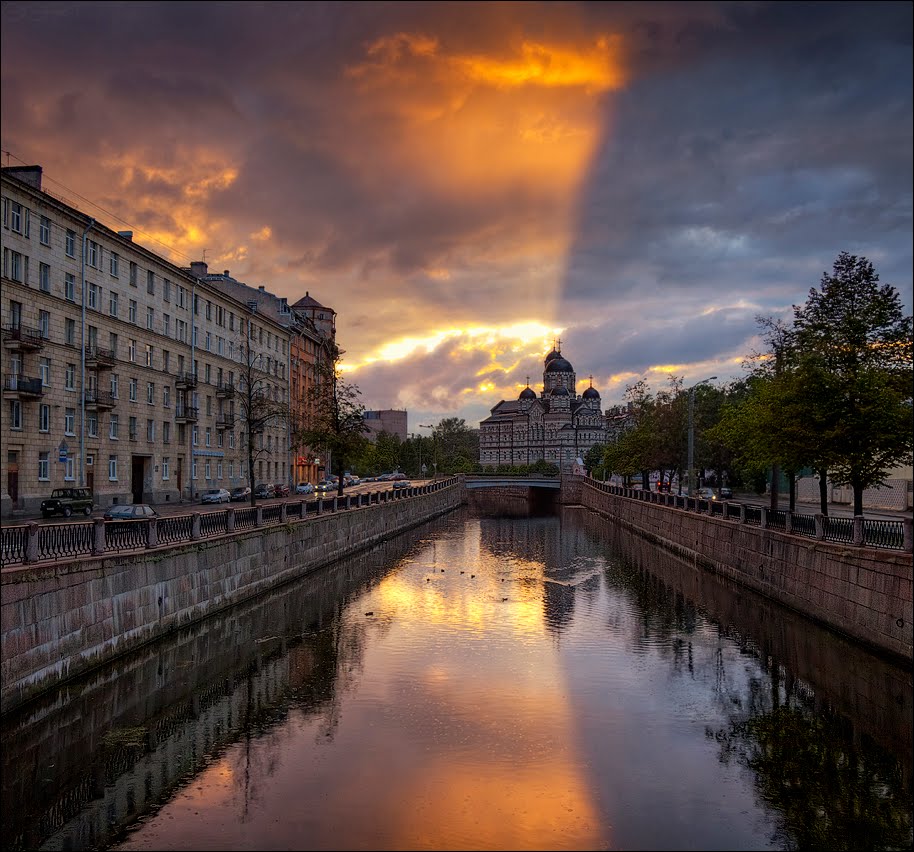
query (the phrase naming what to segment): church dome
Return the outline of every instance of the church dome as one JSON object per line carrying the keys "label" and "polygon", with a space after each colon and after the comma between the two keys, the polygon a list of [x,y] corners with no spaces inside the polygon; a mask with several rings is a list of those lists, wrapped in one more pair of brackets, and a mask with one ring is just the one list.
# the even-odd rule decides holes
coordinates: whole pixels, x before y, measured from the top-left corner
{"label": "church dome", "polygon": [[558,372],[567,373],[573,373],[573,366],[565,359],[559,355],[547,361],[545,371],[547,373],[554,373]]}
{"label": "church dome", "polygon": [[551,391],[551,396],[568,396],[569,394],[568,390],[562,386],[558,386]]}
{"label": "church dome", "polygon": [[600,399],[600,395],[598,391],[593,387],[589,387],[583,392],[582,397],[584,399]]}
{"label": "church dome", "polygon": [[536,400],[536,394],[531,388],[527,387],[520,392],[519,399],[522,400]]}
{"label": "church dome", "polygon": [[560,357],[560,352],[554,348],[546,355],[545,359],[544,364],[547,365],[554,359]]}

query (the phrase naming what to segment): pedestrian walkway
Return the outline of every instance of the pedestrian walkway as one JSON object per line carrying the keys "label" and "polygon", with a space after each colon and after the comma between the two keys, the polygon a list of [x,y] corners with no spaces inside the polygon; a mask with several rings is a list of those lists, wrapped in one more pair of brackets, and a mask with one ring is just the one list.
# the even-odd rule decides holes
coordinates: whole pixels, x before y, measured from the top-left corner
{"label": "pedestrian walkway", "polygon": [[[910,508],[903,510],[864,507],[863,516],[867,518],[900,520],[914,516],[914,510]],[[733,501],[756,505],[770,506],[770,494],[758,494],[750,492],[734,492]],[[853,517],[853,507],[846,503],[839,503],[829,502],[828,507],[828,515],[835,517]],[[795,504],[795,513],[813,515],[819,513],[820,509],[819,502],[798,501]],[[789,506],[789,495],[783,493],[779,495],[778,508],[785,511]]]}

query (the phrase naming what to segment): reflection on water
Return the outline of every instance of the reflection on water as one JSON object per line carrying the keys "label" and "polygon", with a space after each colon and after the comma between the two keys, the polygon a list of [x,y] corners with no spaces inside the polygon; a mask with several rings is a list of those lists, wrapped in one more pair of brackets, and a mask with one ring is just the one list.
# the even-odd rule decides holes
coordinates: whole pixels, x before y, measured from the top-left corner
{"label": "reflection on water", "polygon": [[546,518],[484,518],[459,512],[400,537],[366,557],[350,560],[166,640],[4,720],[2,729],[4,846],[15,848],[226,849],[294,848],[334,849],[591,849],[911,848],[911,675],[749,592],[690,567],[583,510]]}

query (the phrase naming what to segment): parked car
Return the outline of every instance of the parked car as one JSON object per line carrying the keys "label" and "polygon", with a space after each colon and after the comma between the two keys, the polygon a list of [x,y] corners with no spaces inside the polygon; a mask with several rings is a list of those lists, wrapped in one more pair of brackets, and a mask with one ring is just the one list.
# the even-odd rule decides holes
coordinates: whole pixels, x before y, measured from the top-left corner
{"label": "parked car", "polygon": [[391,474],[390,473],[389,478],[394,481],[405,481],[407,478],[405,474],[401,472],[395,472]]}
{"label": "parked car", "polygon": [[395,480],[392,486],[393,490],[397,490],[409,488],[411,487],[411,482],[405,478]]}
{"label": "parked car", "polygon": [[289,496],[290,492],[290,489],[288,485],[284,483],[275,483],[274,486],[274,496],[278,497],[282,497]]}
{"label": "parked car", "polygon": [[698,498],[708,500],[716,500],[717,498],[712,488],[705,487],[697,490],[696,495]]}
{"label": "parked car", "polygon": [[325,479],[320,481],[317,486],[317,493],[326,493],[336,491],[338,490],[338,486],[337,482]]}
{"label": "parked car", "polygon": [[267,499],[275,496],[275,490],[273,485],[262,483],[255,486],[254,497],[258,499]]}
{"label": "parked car", "polygon": [[231,499],[231,494],[226,488],[214,488],[206,490],[201,497],[201,503],[228,503]]}
{"label": "parked car", "polygon": [[249,499],[251,492],[251,488],[246,486],[240,486],[232,490],[230,497],[233,502],[243,501],[244,500]]}
{"label": "parked car", "polygon": [[39,507],[43,518],[47,518],[58,513],[69,518],[75,511],[87,516],[91,515],[93,509],[92,494],[88,488],[61,488],[52,490],[51,497],[42,501]]}
{"label": "parked car", "polygon": [[314,493],[314,486],[309,482],[299,482],[296,487],[296,494],[305,495]]}
{"label": "parked car", "polygon": [[733,498],[733,493],[731,488],[724,486],[719,489],[719,496],[722,500],[726,499],[727,500]]}
{"label": "parked car", "polygon": [[115,505],[108,508],[103,515],[104,520],[123,520],[146,519],[158,517],[158,513],[150,506],[146,504],[126,504],[124,505]]}

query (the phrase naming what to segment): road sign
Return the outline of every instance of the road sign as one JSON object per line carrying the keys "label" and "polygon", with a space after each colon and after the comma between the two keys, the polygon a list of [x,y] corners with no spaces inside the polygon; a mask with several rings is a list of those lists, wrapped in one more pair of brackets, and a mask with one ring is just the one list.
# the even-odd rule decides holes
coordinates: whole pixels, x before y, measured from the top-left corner
{"label": "road sign", "polygon": [[64,463],[67,461],[69,448],[65,440],[62,440],[58,448],[59,453],[58,455],[58,459],[60,463]]}

